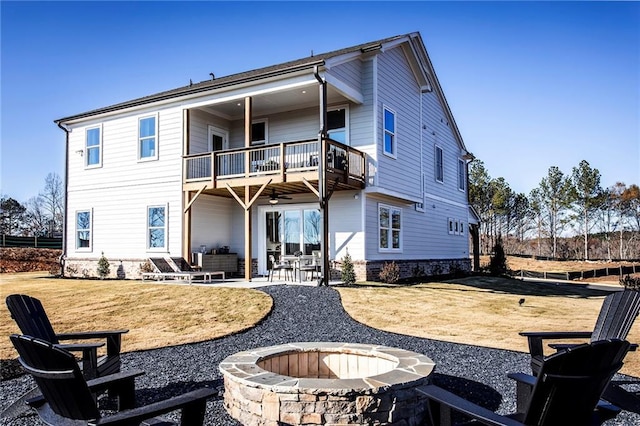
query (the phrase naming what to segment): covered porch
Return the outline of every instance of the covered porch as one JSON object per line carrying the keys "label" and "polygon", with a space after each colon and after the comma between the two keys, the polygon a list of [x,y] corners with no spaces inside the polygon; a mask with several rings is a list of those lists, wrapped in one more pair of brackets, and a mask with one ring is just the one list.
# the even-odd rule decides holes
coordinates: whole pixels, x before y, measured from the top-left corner
{"label": "covered porch", "polygon": [[[360,190],[365,187],[367,154],[349,145],[349,106],[363,101],[360,94],[339,84],[328,85],[316,70],[312,75],[292,76],[293,84],[274,85],[270,83],[262,90],[253,90],[254,96],[222,97],[219,101],[214,99],[203,105],[184,110],[182,174],[183,178],[183,256],[187,259],[192,249],[192,205],[203,195],[230,198],[244,211],[244,257],[244,280],[252,280],[253,240],[252,210],[256,204],[276,204],[282,200],[300,198],[317,205],[321,224],[320,242],[324,271],[328,271],[328,203],[335,191]],[[312,87],[319,88],[318,95],[312,95]],[[334,106],[328,108],[329,99]],[[321,282],[329,280],[323,275]]]}

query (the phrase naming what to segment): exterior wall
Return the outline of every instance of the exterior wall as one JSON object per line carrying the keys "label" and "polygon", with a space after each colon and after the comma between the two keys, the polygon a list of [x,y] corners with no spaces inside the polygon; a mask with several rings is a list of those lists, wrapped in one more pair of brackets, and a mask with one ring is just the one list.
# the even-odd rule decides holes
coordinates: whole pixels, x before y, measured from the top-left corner
{"label": "exterior wall", "polygon": [[[66,231],[68,263],[75,259],[98,259],[103,252],[107,258],[128,259],[139,259],[162,254],[181,255],[182,205],[182,111],[178,107],[158,110],[157,160],[138,161],[138,118],[155,111],[147,111],[134,115],[121,116],[80,126],[73,126],[69,135],[70,162],[68,172],[69,179],[67,204],[68,226]],[[167,248],[163,253],[147,251],[147,207],[153,205],[163,205],[167,207]],[[102,124],[102,167],[84,168],[85,157],[76,153],[85,149],[85,129]],[[76,248],[76,211],[91,210],[91,250]]]}
{"label": "exterior wall", "polygon": [[[421,162],[420,157],[421,149],[420,145],[421,137],[420,92],[419,87],[401,48],[395,48],[381,54],[377,62],[378,70],[378,96],[376,108],[377,126],[379,130],[377,147],[378,151],[378,186],[391,189],[395,191],[415,197],[421,197]],[[396,153],[395,158],[384,154],[383,143],[383,110],[384,106],[396,112]]]}
{"label": "exterior wall", "polygon": [[[348,251],[355,263],[359,279],[374,276],[376,268],[388,261],[403,263],[427,261],[456,262],[469,258],[467,194],[458,189],[458,160],[464,153],[447,118],[446,108],[436,91],[422,93],[402,48],[397,46],[366,59],[336,65],[327,71],[330,76],[361,92],[364,103],[337,102],[328,107],[349,104],[349,144],[368,154],[368,182],[373,192],[335,192],[330,201],[330,258],[339,262]],[[182,109],[189,105],[175,103],[170,106],[130,114],[124,113],[101,122],[91,121],[73,126],[69,138],[70,163],[69,168],[67,250],[68,261],[84,265],[97,260],[103,252],[109,258],[122,262],[127,276],[139,269],[140,261],[155,255],[181,256],[182,252],[182,156],[183,136]],[[208,249],[229,245],[231,251],[244,258],[244,212],[233,199],[203,195],[192,206],[192,230],[190,251],[196,251],[204,244]],[[274,113],[266,117],[255,116],[254,120],[267,119],[269,144],[317,138],[319,120],[317,107],[305,107],[298,110]],[[208,125],[229,130],[229,148],[244,147],[244,119],[227,120],[200,109],[192,109],[189,122],[189,154],[208,151]],[[379,250],[378,207],[380,203],[402,209],[401,250],[389,252]],[[146,250],[147,208],[150,204],[168,206],[167,249],[163,253]],[[138,117],[158,113],[157,161],[137,161]],[[102,124],[102,167],[91,169],[84,168],[84,157],[73,153],[84,149],[86,128]],[[92,247],[91,251],[75,250],[75,211],[88,209],[92,212]],[[396,113],[396,155],[392,157],[383,153],[383,109],[385,105]],[[258,209],[254,208],[252,219],[254,268],[260,256],[260,221]],[[444,181],[438,183],[435,178],[435,145],[444,149]],[[291,203],[318,203],[310,193],[295,196]],[[419,211],[411,200],[424,199],[424,207]],[[463,231],[450,232],[449,223],[456,223]],[[393,192],[400,197],[382,195],[379,190]],[[257,205],[267,205],[266,198],[258,200]],[[96,269],[82,266],[80,271]]]}

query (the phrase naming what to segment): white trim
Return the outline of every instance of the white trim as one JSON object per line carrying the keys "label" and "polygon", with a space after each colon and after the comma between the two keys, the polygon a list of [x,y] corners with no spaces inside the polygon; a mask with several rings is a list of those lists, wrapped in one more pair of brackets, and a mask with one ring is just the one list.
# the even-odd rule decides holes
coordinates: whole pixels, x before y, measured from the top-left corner
{"label": "white trim", "polygon": [[364,190],[365,193],[373,195],[378,194],[385,196],[392,197],[397,199],[407,204],[412,204],[422,202],[424,198],[414,196],[385,188],[381,187],[373,186],[367,186]]}
{"label": "white trim", "polygon": [[332,86],[341,94],[353,102],[357,104],[364,104],[364,95],[359,91],[346,83],[331,75],[332,74],[325,73],[324,77],[326,82]]}
{"label": "white trim", "polygon": [[[262,118],[264,119],[260,119],[252,120],[251,124],[252,126],[256,124],[263,123],[264,123],[264,134],[265,138],[260,140],[253,140],[250,142],[251,146],[257,146],[264,145],[269,143],[268,122],[268,118]],[[252,139],[253,137],[253,131],[252,133]]]}
{"label": "white trim", "polygon": [[[350,118],[349,104],[340,104],[338,105],[334,105],[327,108],[327,113],[331,111],[335,111],[343,109],[345,112],[345,125],[344,129],[345,135],[345,139],[344,144],[350,146],[350,128],[349,124]],[[329,130],[327,126],[327,135],[330,130]],[[328,126],[328,121],[327,124]]]}
{"label": "white trim", "polygon": [[[258,273],[262,275],[267,275],[267,260],[266,249],[267,245],[266,236],[266,212],[274,212],[272,211],[283,212],[286,210],[297,210],[301,212],[305,210],[318,210],[317,203],[296,203],[292,204],[262,205],[257,205],[257,212],[258,216],[257,221],[257,226],[258,238],[257,245]],[[281,245],[284,244],[283,239],[283,235],[280,235]],[[304,221],[303,213],[301,213],[301,221]],[[303,237],[301,233],[301,244]]]}
{"label": "white trim", "polygon": [[[153,161],[159,159],[159,140],[158,136],[159,122],[159,115],[157,112],[155,113],[138,117],[138,133],[137,137],[138,145],[137,154],[137,158],[139,162]],[[140,135],[140,125],[142,120],[154,117],[154,133],[153,138],[155,139],[154,154],[153,156],[145,157],[141,157],[141,140],[143,139]],[[151,137],[147,137],[144,139],[148,139]]]}
{"label": "white trim", "polygon": [[[74,220],[74,226],[75,252],[93,252],[93,207],[88,209],[81,209],[75,211]],[[89,229],[88,227],[89,235],[89,247],[79,247],[78,242],[79,242],[78,235],[79,230],[78,227],[78,213],[89,213]],[[82,228],[81,230],[86,231],[87,229]]]}
{"label": "white trim", "polygon": [[454,229],[453,227],[454,219],[450,217],[449,216],[447,224],[447,228],[448,234],[453,235],[454,233]]}
{"label": "white trim", "polygon": [[[457,189],[463,193],[466,189],[466,161],[463,159],[459,157],[458,159],[457,166]],[[462,183],[462,188],[461,186]]]}
{"label": "white trim", "polygon": [[[103,164],[103,124],[101,123],[97,125],[85,128],[84,147],[84,163],[85,169],[101,168]],[[97,146],[93,145],[90,149],[87,145],[88,139],[88,131],[98,129],[99,133],[99,142]],[[98,149],[99,155],[98,163],[94,164],[88,164],[89,158],[89,150]]]}
{"label": "white trim", "polygon": [[[145,225],[145,244],[147,252],[168,252],[169,243],[168,240],[169,231],[168,227],[169,221],[169,208],[168,204],[154,204],[146,206]],[[149,210],[152,208],[164,208],[164,225],[163,229],[164,233],[164,246],[160,247],[151,247],[150,244],[149,232],[150,228],[149,223]]]}
{"label": "white trim", "polygon": [[[444,183],[444,149],[440,145],[436,144],[434,146],[434,180],[439,183]],[[442,175],[440,180],[438,174],[439,170],[438,163],[438,150],[441,154],[441,163],[440,163]]]}
{"label": "white trim", "polygon": [[[378,203],[377,224],[377,231],[378,253],[402,253],[403,249],[403,208],[382,203]],[[388,218],[389,222],[388,230],[389,232],[387,237],[388,247],[381,247],[380,234],[382,227],[380,223],[380,213],[381,209],[389,209],[389,214]],[[393,222],[392,218],[394,210],[398,212],[400,217],[400,226],[397,230],[399,233],[399,248],[393,248],[393,231],[397,229],[392,227]]]}
{"label": "white trim", "polygon": [[[395,110],[383,104],[382,125],[383,135],[382,142],[383,154],[389,157],[396,159],[397,155],[398,147],[397,149],[398,141],[398,116]],[[390,152],[386,150],[386,136],[387,132],[385,116],[386,111],[390,112],[393,116],[393,132],[389,132],[392,136],[392,151]]]}
{"label": "white trim", "polygon": [[229,130],[222,128],[209,124],[208,127],[208,135],[207,146],[209,152],[213,152],[212,136],[215,135],[219,136],[223,138],[222,149],[229,149]]}

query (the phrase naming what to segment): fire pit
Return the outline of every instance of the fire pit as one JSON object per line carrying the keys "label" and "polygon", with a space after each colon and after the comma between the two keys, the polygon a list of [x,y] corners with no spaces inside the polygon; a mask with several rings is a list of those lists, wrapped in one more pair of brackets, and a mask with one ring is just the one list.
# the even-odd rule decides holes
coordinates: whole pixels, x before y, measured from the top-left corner
{"label": "fire pit", "polygon": [[241,352],[226,358],[219,367],[224,377],[224,395],[225,407],[231,416],[246,426],[256,425],[347,424],[397,424],[416,425],[421,423],[426,414],[425,400],[414,389],[427,383],[435,365],[433,361],[424,355],[396,348],[363,344],[343,343],[303,342],[267,347]]}

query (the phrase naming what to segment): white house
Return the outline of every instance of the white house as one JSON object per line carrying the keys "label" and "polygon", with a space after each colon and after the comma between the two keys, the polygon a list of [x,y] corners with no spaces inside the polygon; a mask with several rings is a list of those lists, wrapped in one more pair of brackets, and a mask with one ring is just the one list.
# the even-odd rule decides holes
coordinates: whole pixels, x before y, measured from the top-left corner
{"label": "white house", "polygon": [[[182,257],[203,262],[203,268],[230,268],[248,278],[268,272],[270,257],[320,252],[325,272],[348,252],[355,263],[358,279],[377,279],[379,270],[387,262],[396,261],[403,276],[445,273],[455,269],[470,269],[469,233],[477,222],[469,207],[467,191],[467,163],[474,157],[466,150],[419,33],[410,33],[230,76],[215,77],[183,87],[56,120],[56,124],[66,132],[66,218],[64,250],[66,275],[95,275],[97,261],[103,253],[110,261],[113,272],[128,278],[139,278],[142,265],[151,257]],[[250,256],[253,268],[244,266]],[[220,266],[223,257],[230,265]]]}

